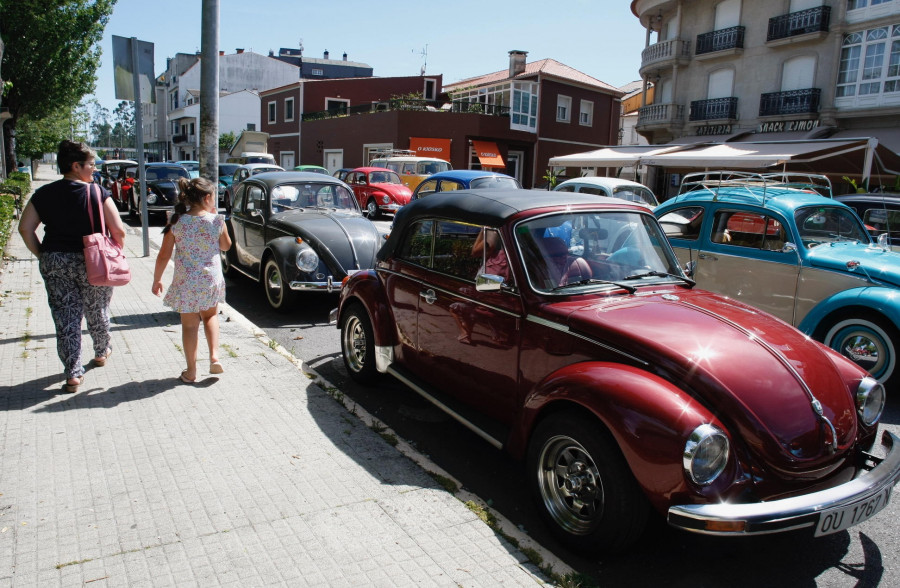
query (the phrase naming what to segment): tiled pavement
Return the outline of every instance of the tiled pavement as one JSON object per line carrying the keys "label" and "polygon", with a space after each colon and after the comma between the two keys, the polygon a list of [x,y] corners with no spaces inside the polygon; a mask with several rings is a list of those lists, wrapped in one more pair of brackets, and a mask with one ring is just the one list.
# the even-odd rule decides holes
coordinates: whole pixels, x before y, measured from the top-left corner
{"label": "tiled pavement", "polygon": [[[133,273],[132,284],[116,289],[111,306],[114,353],[104,368],[87,367],[85,383],[77,394],[60,393],[64,380],[55,348],[54,331],[37,262],[14,232],[0,280],[0,365],[4,374],[0,392],[0,586],[271,586],[533,586],[549,581],[524,556],[418,467],[331,398],[303,371],[253,333],[244,319],[226,305],[220,317],[223,375],[201,374],[196,385],[185,385],[176,378],[183,366],[179,320],[150,291],[155,253],[143,258],[141,235],[130,231],[126,246]],[[35,187],[56,178],[45,165],[37,173]],[[86,365],[93,353],[85,330],[83,350]]]}

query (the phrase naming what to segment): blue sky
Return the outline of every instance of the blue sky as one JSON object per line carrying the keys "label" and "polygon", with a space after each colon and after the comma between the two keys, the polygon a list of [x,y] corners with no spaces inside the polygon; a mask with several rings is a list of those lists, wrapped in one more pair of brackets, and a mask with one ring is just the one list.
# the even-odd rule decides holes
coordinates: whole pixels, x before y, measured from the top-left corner
{"label": "blue sky", "polygon": [[[349,60],[367,63],[378,77],[418,75],[426,59],[421,55],[427,45],[427,74],[443,74],[444,84],[507,68],[509,50],[527,50],[529,62],[550,57],[616,87],[636,80],[646,33],[630,10],[630,1],[590,0],[518,0],[510,3],[458,0],[449,2],[346,0],[339,2],[299,0],[220,0],[219,49],[232,54],[237,47],[263,54],[284,47],[297,47],[302,39],[305,56],[321,58],[326,49],[334,60],[347,51]],[[157,75],[164,70],[167,56],[200,51],[201,0],[118,0],[105,32],[95,98],[112,112],[118,102],[114,97],[111,36],[134,37],[154,44]]]}

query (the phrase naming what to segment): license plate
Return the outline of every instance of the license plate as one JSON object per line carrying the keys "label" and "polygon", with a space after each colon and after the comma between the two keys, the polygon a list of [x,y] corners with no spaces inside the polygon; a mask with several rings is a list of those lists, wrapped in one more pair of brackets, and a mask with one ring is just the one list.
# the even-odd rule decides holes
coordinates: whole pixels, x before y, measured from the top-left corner
{"label": "license plate", "polygon": [[816,537],[840,532],[869,519],[883,509],[889,503],[892,485],[877,494],[865,500],[840,508],[824,511],[820,516],[815,533]]}

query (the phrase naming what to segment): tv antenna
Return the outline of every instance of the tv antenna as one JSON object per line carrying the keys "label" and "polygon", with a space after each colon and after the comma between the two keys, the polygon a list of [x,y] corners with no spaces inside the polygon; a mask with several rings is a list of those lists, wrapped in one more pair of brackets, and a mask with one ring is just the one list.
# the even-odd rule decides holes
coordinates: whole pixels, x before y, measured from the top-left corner
{"label": "tv antenna", "polygon": [[304,50],[303,42],[302,38],[300,38],[298,44],[301,57],[302,56],[303,48]]}
{"label": "tv antenna", "polygon": [[424,48],[420,51],[419,55],[423,58],[423,64],[420,69],[420,75],[424,76],[426,72],[427,64],[427,52],[428,44],[426,44]]}

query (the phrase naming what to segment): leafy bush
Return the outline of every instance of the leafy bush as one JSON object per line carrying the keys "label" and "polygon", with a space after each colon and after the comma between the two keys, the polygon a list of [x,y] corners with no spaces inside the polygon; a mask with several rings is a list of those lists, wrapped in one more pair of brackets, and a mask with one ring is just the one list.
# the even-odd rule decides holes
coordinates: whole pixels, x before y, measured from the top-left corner
{"label": "leafy bush", "polygon": [[22,172],[10,172],[7,180],[2,184],[18,186],[22,189],[22,194],[26,194],[30,192],[31,188],[31,177],[29,174]]}
{"label": "leafy bush", "polygon": [[0,190],[0,251],[5,257],[5,249],[10,237],[15,218],[15,202],[16,194]]}

